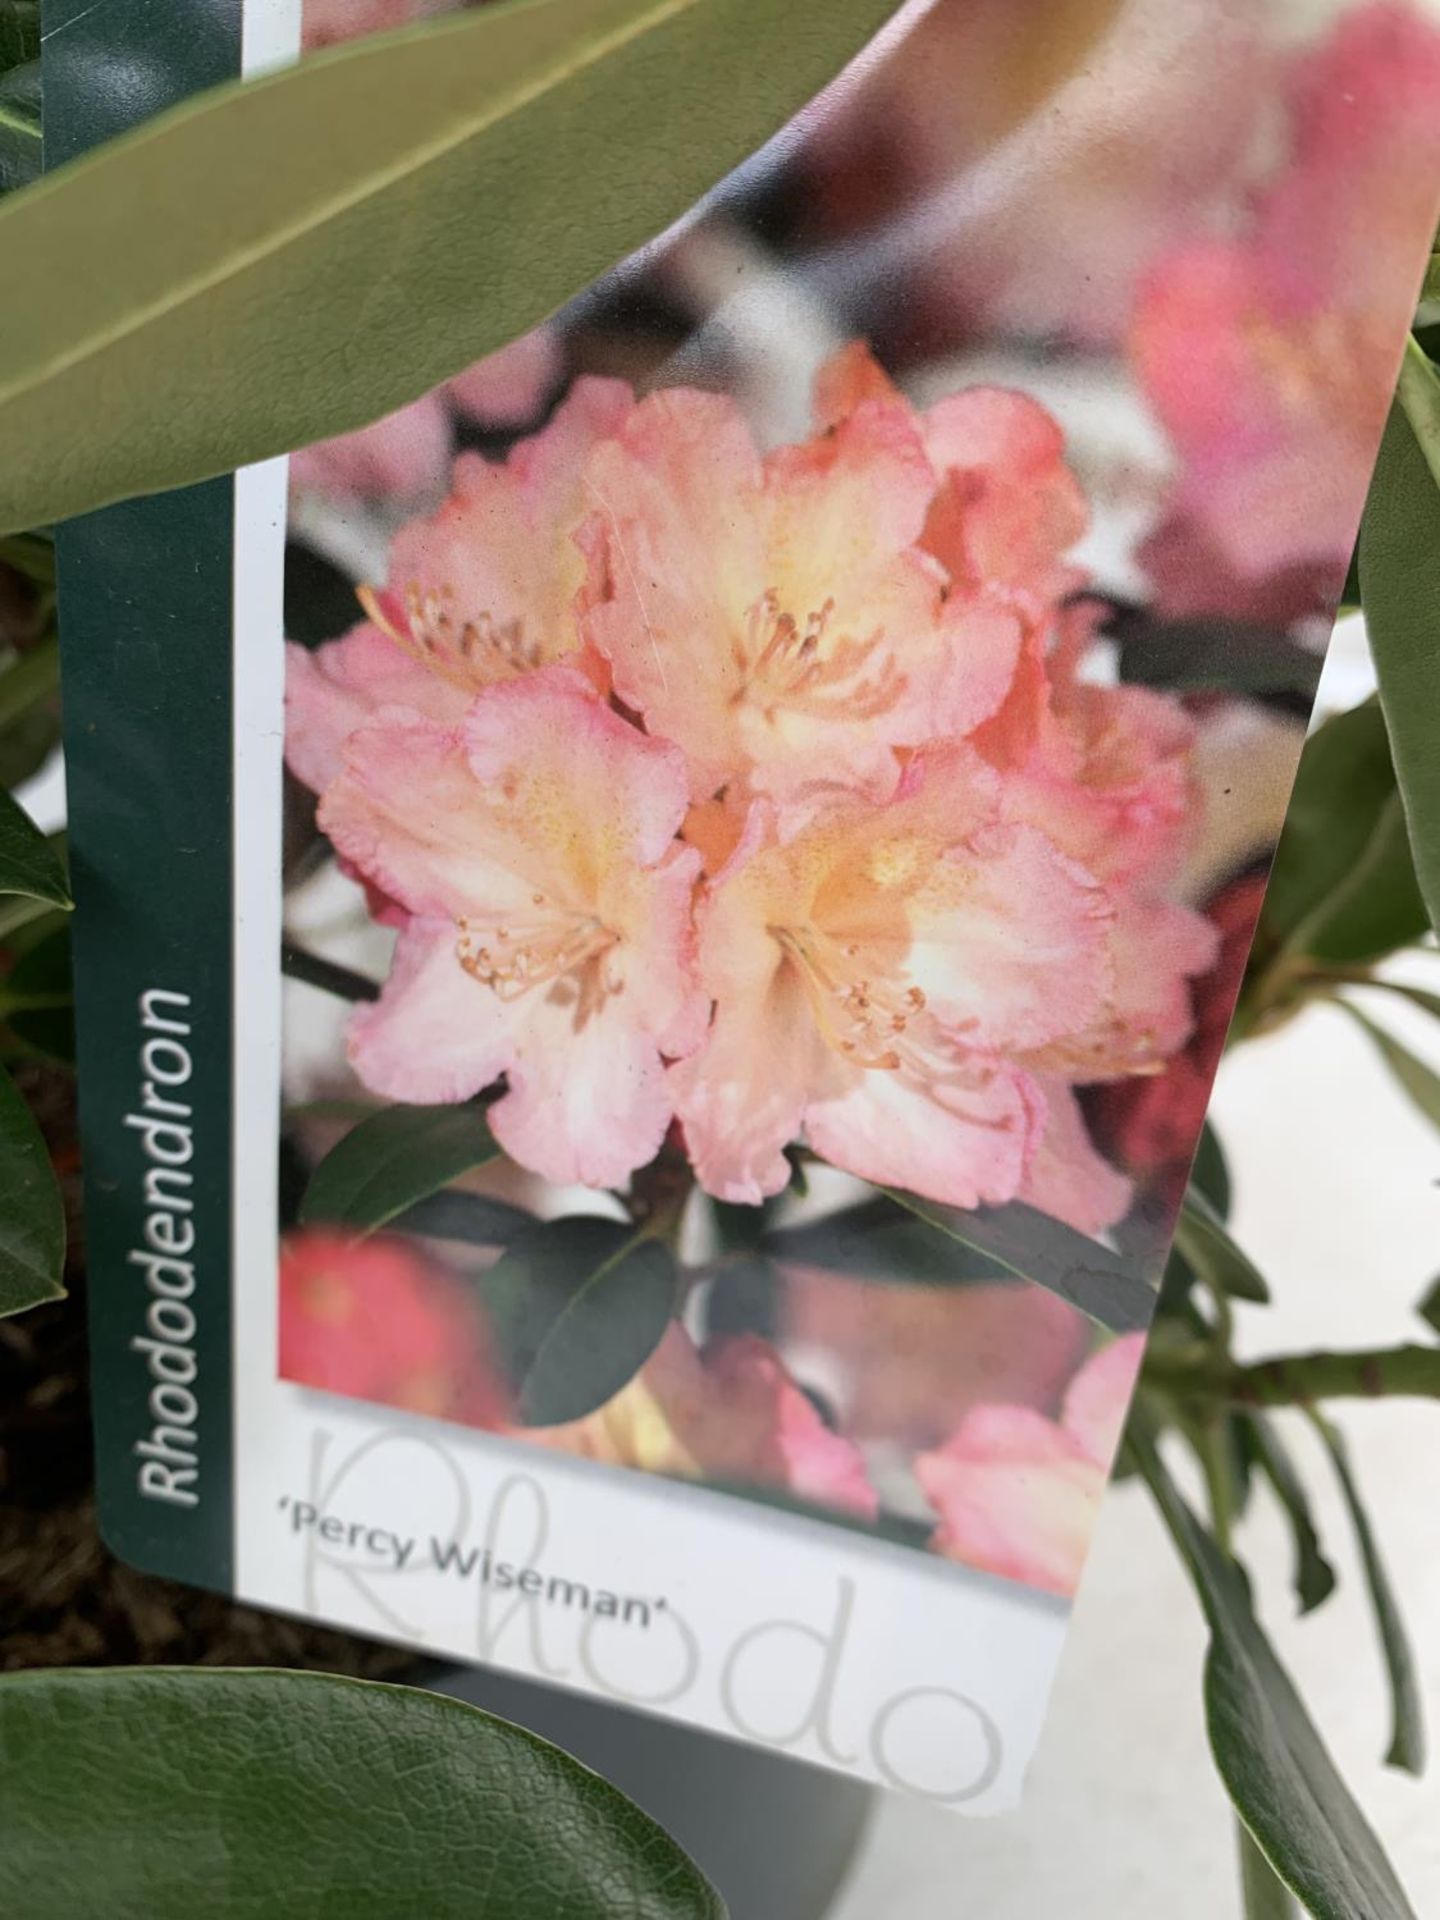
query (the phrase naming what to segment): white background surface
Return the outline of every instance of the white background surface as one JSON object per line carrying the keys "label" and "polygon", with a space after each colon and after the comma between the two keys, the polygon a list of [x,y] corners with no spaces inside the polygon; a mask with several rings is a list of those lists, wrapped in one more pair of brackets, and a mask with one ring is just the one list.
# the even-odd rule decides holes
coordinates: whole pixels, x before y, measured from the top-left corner
{"label": "white background surface", "polygon": [[[1199,1691],[1205,1636],[1192,1594],[1142,1490],[1123,1485],[1110,1493],[1076,1609],[1051,1713],[1021,1813],[977,1823],[891,1799],[883,1802],[833,1920],[1229,1920],[1241,1912],[1228,1810],[1207,1750]],[[1236,1186],[1235,1231],[1272,1283],[1273,1306],[1240,1309],[1246,1356],[1427,1338],[1412,1308],[1440,1266],[1440,1139],[1411,1109],[1356,1026],[1337,1010],[1320,1007],[1226,1060],[1212,1112],[1228,1150]],[[1293,1618],[1288,1531],[1261,1489],[1238,1536],[1273,1636],[1345,1775],[1397,1863],[1419,1916],[1440,1915],[1440,1768],[1419,1783],[1378,1764],[1389,1739],[1388,1703],[1362,1575],[1334,1481],[1303,1418],[1284,1413],[1282,1428],[1311,1484],[1322,1540],[1340,1575],[1340,1591],[1304,1622]],[[1440,1741],[1440,1403],[1391,1401],[1337,1406],[1414,1644],[1437,1753]],[[1366,1009],[1440,1067],[1440,1028],[1390,995],[1368,993]],[[1357,699],[1355,635],[1327,668],[1327,691],[1342,705]],[[1440,987],[1440,956],[1407,958],[1403,976]]]}

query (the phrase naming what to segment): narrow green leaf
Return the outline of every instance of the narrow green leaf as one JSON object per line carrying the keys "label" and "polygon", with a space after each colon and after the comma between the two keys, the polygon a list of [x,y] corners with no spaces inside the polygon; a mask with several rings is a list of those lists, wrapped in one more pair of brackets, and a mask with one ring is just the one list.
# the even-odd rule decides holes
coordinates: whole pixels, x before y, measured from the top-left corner
{"label": "narrow green leaf", "polygon": [[[865,45],[894,9],[895,0],[833,0],[796,10],[765,0],[502,0],[497,4],[318,55],[279,75],[214,90],[0,203],[0,259],[25,301],[10,303],[0,389],[0,532],[211,475],[375,419],[524,332],[678,217],[774,134]],[[195,219],[197,183],[203,183],[205,219]]]}
{"label": "narrow green leaf", "polygon": [[1330,1597],[1337,1585],[1335,1570],[1322,1551],[1306,1490],[1287,1448],[1281,1440],[1272,1421],[1264,1414],[1247,1412],[1234,1417],[1251,1460],[1263,1472],[1289,1520],[1296,1549],[1293,1582],[1301,1614],[1312,1611]]}
{"label": "narrow green leaf", "polygon": [[1437,1276],[1417,1306],[1416,1310],[1419,1316],[1438,1333],[1440,1333],[1440,1276]]}
{"label": "narrow green leaf", "polygon": [[499,1152],[481,1107],[466,1104],[442,1106],[398,1106],[387,1108],[360,1123],[341,1139],[315,1170],[299,1210],[301,1222],[342,1224],[363,1235],[385,1225],[410,1207],[496,1157]]}
{"label": "narrow green leaf", "polygon": [[62,1280],[65,1234],[62,1201],[45,1144],[32,1113],[10,1077],[0,1070],[0,1262],[0,1318],[64,1295]]}
{"label": "narrow green leaf", "polygon": [[7,728],[59,688],[59,652],[57,635],[52,631],[47,637],[0,672],[0,727]]}
{"label": "narrow green leaf", "polygon": [[1365,617],[1419,885],[1433,925],[1440,927],[1440,729],[1435,722],[1440,710],[1440,494],[1434,470],[1440,414],[1432,375],[1418,438],[1412,398],[1391,407],[1360,532],[1360,573]]}
{"label": "narrow green leaf", "polygon": [[[0,789],[15,789],[39,772],[59,743],[61,728],[57,702],[38,700],[11,722],[0,721]],[[7,673],[0,673],[0,705],[3,703]]]}
{"label": "narrow green leaf", "polygon": [[1279,1878],[1243,1823],[1237,1822],[1245,1920],[1294,1920],[1299,1910],[1290,1891]]}
{"label": "narrow green leaf", "polygon": [[1221,1221],[1228,1221],[1232,1198],[1232,1183],[1227,1158],[1220,1137],[1208,1117],[1203,1124],[1189,1178]]}
{"label": "narrow green leaf", "polygon": [[306,1920],[392,1920],[401,1914],[453,1920],[723,1920],[724,1906],[697,1869],[658,1825],[608,1783],[540,1738],[474,1708],[418,1689],[309,1673],[157,1669],[20,1672],[0,1679],[0,1909],[28,1920],[191,1920],[199,1913],[221,1920],[303,1914]]}
{"label": "narrow green leaf", "polygon": [[1327,720],[1305,743],[1264,903],[1262,923],[1268,944],[1287,953],[1339,965],[1366,963],[1413,941],[1427,925],[1398,795],[1387,730],[1378,702],[1371,700]]}
{"label": "narrow green leaf", "polygon": [[1117,1332],[1144,1329],[1152,1316],[1157,1295],[1137,1266],[1098,1242],[1023,1204],[963,1211],[897,1189],[888,1189],[889,1197],[950,1241],[1020,1278],[1031,1280],[1064,1298],[1104,1328]]}
{"label": "narrow green leaf", "polygon": [[14,67],[0,75],[0,195],[11,193],[36,181],[42,170],[42,134],[40,108],[40,62],[33,61]]}
{"label": "narrow green leaf", "polygon": [[1375,1024],[1349,1000],[1336,998],[1335,1004],[1341,1006],[1371,1039],[1396,1081],[1424,1117],[1436,1128],[1440,1128],[1440,1075],[1387,1032]]}
{"label": "narrow green leaf", "polygon": [[1223,1220],[1194,1183],[1187,1190],[1176,1228],[1176,1244],[1192,1268],[1218,1291],[1235,1298],[1262,1304],[1269,1302],[1269,1289],[1262,1275],[1231,1236]]}
{"label": "narrow green leaf", "polygon": [[1126,1438],[1194,1581],[1211,1630],[1205,1677],[1206,1724],[1218,1769],[1239,1815],[1278,1875],[1317,1920],[1418,1920],[1380,1843],[1342,1781],[1301,1700],[1254,1615],[1244,1579],[1185,1503],[1148,1436],[1133,1421]]}
{"label": "narrow green leaf", "polygon": [[1376,818],[1369,837],[1357,860],[1328,898],[1318,905],[1294,939],[1309,957],[1332,966],[1368,965],[1416,942],[1428,931],[1429,917],[1419,888],[1399,791],[1391,792]]}
{"label": "narrow green leaf", "polygon": [[914,1284],[945,1287],[1016,1278],[1012,1269],[935,1226],[885,1194],[804,1225],[771,1230],[760,1242],[766,1254],[775,1261],[818,1268],[879,1284]]}
{"label": "narrow green leaf", "polygon": [[489,1314],[524,1425],[549,1426],[580,1418],[612,1398],[635,1375],[659,1343],[675,1311],[679,1275],[669,1246],[621,1223],[579,1216],[533,1225],[515,1236],[499,1262],[482,1278],[480,1295]]}
{"label": "narrow green leaf", "polygon": [[0,789],[0,894],[22,895],[64,908],[72,905],[63,869],[54,849],[46,837],[8,793]]}
{"label": "narrow green leaf", "polygon": [[1440,993],[1432,992],[1402,981],[1373,977],[1363,982],[1365,986],[1372,987],[1401,996],[1434,1018],[1440,1019]]}
{"label": "narrow green leaf", "polygon": [[1418,1775],[1424,1773],[1426,1745],[1423,1705],[1408,1637],[1369,1517],[1351,1468],[1343,1436],[1333,1424],[1317,1412],[1311,1412],[1312,1421],[1332,1459],[1355,1532],[1373,1608],[1389,1684],[1392,1706],[1392,1731],[1385,1764]]}

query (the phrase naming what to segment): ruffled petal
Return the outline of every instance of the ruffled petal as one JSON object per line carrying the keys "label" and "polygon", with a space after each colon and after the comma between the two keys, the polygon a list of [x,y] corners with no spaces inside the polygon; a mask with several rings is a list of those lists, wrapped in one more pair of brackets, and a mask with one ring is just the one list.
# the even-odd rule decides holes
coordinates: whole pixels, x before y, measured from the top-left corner
{"label": "ruffled petal", "polygon": [[968,1068],[958,1063],[945,1080],[923,1083],[906,1072],[862,1071],[839,1097],[810,1102],[805,1115],[805,1136],[816,1152],[832,1164],[878,1185],[895,1185],[943,1203],[966,1209],[1015,1199],[1039,1132],[1044,1110],[1025,1076],[1001,1065],[978,1062]]}
{"label": "ruffled petal", "polygon": [[391,1099],[416,1104],[457,1102],[470,1098],[502,1075],[514,1057],[515,1037],[527,1014],[523,1002],[505,1002],[463,971],[458,958],[456,929],[452,921],[416,918],[399,935],[390,973],[378,1002],[357,1008],[350,1018],[347,1040],[349,1058],[359,1079],[370,1090]]}
{"label": "ruffled petal", "polygon": [[374,626],[362,622],[342,637],[312,650],[287,643],[286,696],[286,760],[292,774],[313,791],[321,794],[342,771],[344,746],[349,737],[383,711],[394,710],[407,717],[431,719],[443,726],[456,724],[463,713],[467,698],[459,689],[434,675]]}

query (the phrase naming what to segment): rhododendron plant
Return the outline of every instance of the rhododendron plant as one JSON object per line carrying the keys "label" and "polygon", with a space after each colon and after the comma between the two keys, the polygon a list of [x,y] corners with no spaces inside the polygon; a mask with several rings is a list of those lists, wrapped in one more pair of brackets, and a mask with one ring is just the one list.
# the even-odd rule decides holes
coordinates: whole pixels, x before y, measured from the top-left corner
{"label": "rhododendron plant", "polygon": [[[1238,1520],[1273,1496],[1293,1532],[1302,1612],[1337,1584],[1277,1407],[1303,1413],[1339,1472],[1393,1700],[1392,1765],[1422,1768],[1417,1667],[1327,1401],[1440,1392],[1435,1343],[1240,1362],[1267,1283],[1230,1230],[1228,1163],[1202,1112],[1223,1045],[1338,1006],[1432,1123],[1440,1084],[1403,1029],[1440,1011],[1418,968],[1440,920],[1438,259],[1381,440],[1406,317],[1440,199],[1440,27],[1404,0],[921,0],[776,7],[765,0],[263,0],[70,10],[41,38],[37,0],[0,0],[0,209],[20,304],[0,357],[0,772],[24,780],[56,743],[57,547],[65,614],[69,838],[79,909],[102,1522],[158,1566],[308,1609],[702,1720],[895,1784],[978,1751],[983,1801],[1021,1774],[1061,1613],[999,1584],[1074,1594],[1152,1319],[1158,1329],[1126,1440],[1205,1603],[1210,1737],[1241,1819],[1247,1914],[1409,1915],[1411,1907],[1268,1642],[1237,1555]],[[599,1781],[487,1717],[452,1774],[439,1701],[228,1679],[213,1717],[165,1672],[0,1681],[7,1828],[0,1906],[277,1911],[299,1886],[348,1888],[398,1912],[421,1881],[488,1914],[720,1913],[720,1897]],[[0,1316],[63,1291],[68,966],[63,852],[0,795]],[[53,1529],[47,1462],[29,1558],[38,1610],[91,1660],[146,1610],[93,1604],[89,1489]],[[1286,836],[1280,825],[1377,442],[1375,488],[1346,591],[1365,603],[1380,692],[1310,734]],[[1,1348],[28,1447],[78,1393],[36,1372],[63,1306]],[[218,1862],[194,1857],[236,1753],[264,1777]],[[795,1680],[803,1705],[736,1706],[736,1671]],[[719,1608],[752,1572],[776,1587],[737,1638]],[[282,610],[289,647],[283,806],[273,668]],[[1168,1478],[1181,1450],[1204,1478],[1206,1524]],[[903,1591],[912,1635],[874,1639]]]}

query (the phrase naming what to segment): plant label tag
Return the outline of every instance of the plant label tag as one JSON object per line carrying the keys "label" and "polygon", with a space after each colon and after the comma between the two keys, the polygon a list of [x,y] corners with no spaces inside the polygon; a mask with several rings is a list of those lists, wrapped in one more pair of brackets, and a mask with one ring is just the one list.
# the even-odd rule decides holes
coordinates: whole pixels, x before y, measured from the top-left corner
{"label": "plant label tag", "polygon": [[[1437,213],[1440,26],[1393,0],[1324,8],[1046,0],[1047,30],[1002,0],[902,8],[861,60],[678,224],[522,335],[428,391],[394,385],[395,343],[370,336],[361,279],[294,324],[368,367],[380,420],[259,466],[89,515],[59,533],[101,1514],[107,1538],[135,1564],[277,1609],[658,1714],[973,1813],[1016,1804],[1137,1376]],[[51,165],[208,86],[277,67],[392,58],[360,33],[437,11],[408,1],[53,10],[44,74]],[[1203,1323],[1224,1232],[1225,1170],[1207,1144],[1170,1277]],[[461,228],[436,216],[417,289],[452,272]],[[656,85],[704,92],[706,75],[657,51]],[[503,155],[472,184],[475,206],[503,193]],[[431,30],[489,32],[484,7]],[[376,282],[416,263],[372,257]]]}

